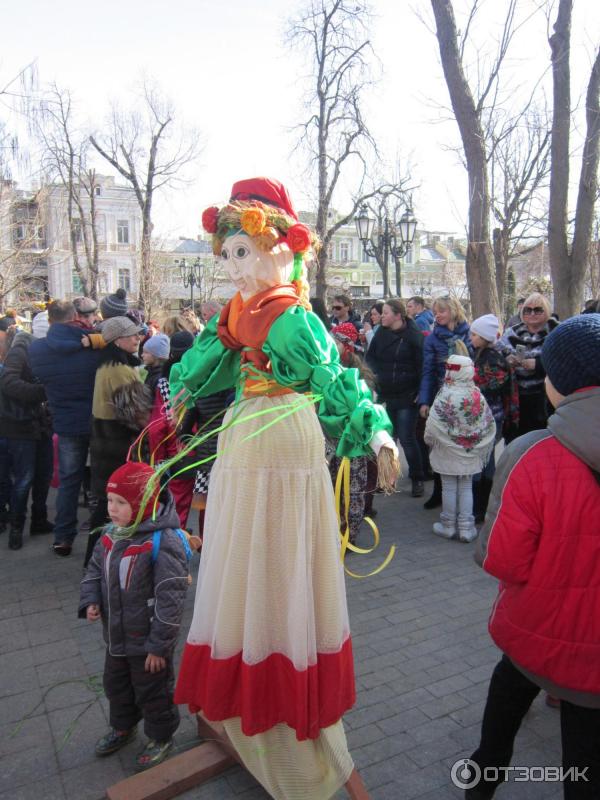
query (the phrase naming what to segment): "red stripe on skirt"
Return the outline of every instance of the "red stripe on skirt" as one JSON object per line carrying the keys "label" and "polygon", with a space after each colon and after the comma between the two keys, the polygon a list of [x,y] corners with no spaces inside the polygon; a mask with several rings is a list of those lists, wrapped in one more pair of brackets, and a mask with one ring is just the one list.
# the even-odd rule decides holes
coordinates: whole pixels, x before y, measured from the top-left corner
{"label": "red stripe on skirt", "polygon": [[201,710],[208,720],[221,721],[240,716],[242,733],[249,736],[264,732],[282,722],[295,729],[298,741],[318,738],[321,730],[337,722],[354,704],[356,699],[351,639],[347,638],[339,652],[332,654],[317,654],[317,663],[301,671],[296,669],[289,658],[281,654],[273,654],[257,664],[249,665],[243,662],[241,653],[226,659],[212,659],[210,646],[186,643],[179,672],[174,702],[188,705],[192,714]]}

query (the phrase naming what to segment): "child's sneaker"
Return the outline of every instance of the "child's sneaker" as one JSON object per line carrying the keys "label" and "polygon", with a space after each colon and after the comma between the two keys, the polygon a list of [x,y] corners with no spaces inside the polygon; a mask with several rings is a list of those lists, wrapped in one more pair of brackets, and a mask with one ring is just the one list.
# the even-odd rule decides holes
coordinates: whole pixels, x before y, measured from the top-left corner
{"label": "child's sneaker", "polygon": [[172,739],[165,742],[157,742],[154,740],[149,740],[143,751],[137,756],[135,764],[137,772],[152,768],[161,763],[168,755],[173,745]]}
{"label": "child's sneaker", "polygon": [[119,750],[135,737],[136,733],[136,726],[127,731],[118,731],[113,729],[96,743],[95,750],[96,756],[101,757],[107,756]]}
{"label": "child's sneaker", "polygon": [[437,535],[444,538],[448,539],[452,539],[456,537],[456,529],[452,527],[446,527],[443,523],[439,522],[433,524],[433,532]]}

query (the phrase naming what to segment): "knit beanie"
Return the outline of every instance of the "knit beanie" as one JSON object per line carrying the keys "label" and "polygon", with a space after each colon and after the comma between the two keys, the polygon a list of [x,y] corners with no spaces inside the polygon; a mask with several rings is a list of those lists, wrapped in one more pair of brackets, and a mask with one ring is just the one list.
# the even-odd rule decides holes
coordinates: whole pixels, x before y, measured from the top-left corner
{"label": "knit beanie", "polygon": [[349,322],[346,322],[339,324],[332,327],[330,333],[333,335],[339,334],[345,337],[355,343],[358,341],[358,333],[355,326]]}
{"label": "knit beanie", "polygon": [[[107,482],[106,491],[118,495],[126,500],[132,508],[133,516],[132,523],[137,517],[149,482],[156,474],[153,468],[147,464],[139,462],[127,462],[112,473]],[[145,521],[153,515],[155,503],[160,491],[159,479],[155,479],[153,490],[145,505],[140,521]]]}
{"label": "knit beanie", "polygon": [[183,353],[192,347],[194,343],[194,336],[188,331],[184,330],[182,331],[178,331],[173,334],[170,340],[170,353],[172,358],[180,357]]}
{"label": "knit beanie", "polygon": [[559,324],[545,339],[541,354],[542,363],[553,386],[560,394],[567,396],[580,389],[592,386],[600,386],[600,313],[575,316]]}
{"label": "knit beanie", "polygon": [[38,339],[46,337],[49,328],[48,311],[42,311],[33,318],[32,325],[32,334],[34,338]]}
{"label": "knit beanie", "polygon": [[489,342],[495,342],[498,337],[499,325],[498,318],[493,314],[486,314],[474,320],[470,326],[470,331],[474,333]]}
{"label": "knit beanie", "polygon": [[100,301],[100,310],[103,318],[106,319],[118,316],[124,316],[127,314],[128,308],[126,297],[126,291],[122,288],[118,288],[114,294],[109,294]]}
{"label": "knit beanie", "polygon": [[157,358],[166,360],[169,358],[170,348],[170,339],[164,334],[158,332],[145,341],[143,348],[143,351],[151,354]]}

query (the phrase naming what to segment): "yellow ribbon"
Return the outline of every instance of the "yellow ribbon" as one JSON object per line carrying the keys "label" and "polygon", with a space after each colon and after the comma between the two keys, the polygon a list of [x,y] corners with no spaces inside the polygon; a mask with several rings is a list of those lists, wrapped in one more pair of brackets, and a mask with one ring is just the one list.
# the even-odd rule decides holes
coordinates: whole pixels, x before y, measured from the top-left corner
{"label": "yellow ribbon", "polygon": [[[370,517],[364,517],[365,522],[371,527],[374,539],[373,545],[369,548],[360,548],[349,541],[350,532],[349,519],[350,495],[350,461],[349,457],[343,457],[336,477],[335,492],[335,502],[341,541],[341,559],[346,573],[355,578],[365,578],[373,576],[385,569],[395,555],[395,545],[391,546],[387,556],[379,567],[366,574],[358,574],[349,570],[345,564],[346,550],[361,554],[368,554],[374,551],[380,544],[380,535],[377,526]],[[345,530],[342,534],[342,505],[341,498],[342,488],[344,493],[344,514]]]}

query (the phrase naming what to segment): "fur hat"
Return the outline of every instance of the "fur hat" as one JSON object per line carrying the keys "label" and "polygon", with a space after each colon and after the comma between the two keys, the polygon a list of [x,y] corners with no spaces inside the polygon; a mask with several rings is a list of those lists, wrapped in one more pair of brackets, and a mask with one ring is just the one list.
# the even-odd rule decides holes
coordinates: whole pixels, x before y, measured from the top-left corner
{"label": "fur hat", "polygon": [[106,319],[114,317],[125,316],[128,310],[128,306],[126,298],[126,291],[122,288],[118,288],[114,294],[109,294],[100,301],[100,310],[103,318]]}
{"label": "fur hat", "polygon": [[75,309],[78,314],[90,314],[96,312],[98,308],[97,303],[91,298],[82,296],[73,299],[73,305]]}
{"label": "fur hat", "polygon": [[474,333],[489,342],[495,342],[498,337],[499,327],[499,322],[497,317],[493,314],[486,314],[474,320],[470,326],[470,331]]}
{"label": "fur hat", "polygon": [[542,348],[541,359],[549,379],[556,390],[561,394],[567,396],[580,389],[592,386],[600,386],[600,314],[592,313],[570,318],[558,325],[546,338]]}
{"label": "fur hat", "polygon": [[155,503],[160,491],[160,483],[153,468],[147,464],[139,462],[127,462],[112,473],[107,482],[106,488],[107,492],[114,493],[125,499],[132,508],[134,521],[136,519],[141,507],[145,492],[150,482],[153,481],[152,491],[145,504],[140,522],[152,517]]}

